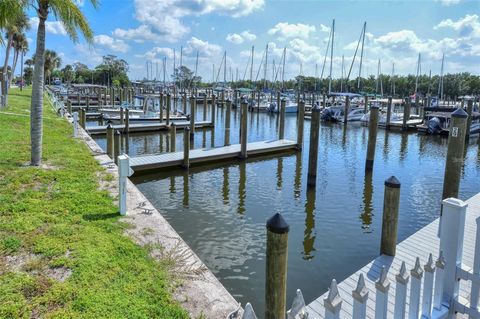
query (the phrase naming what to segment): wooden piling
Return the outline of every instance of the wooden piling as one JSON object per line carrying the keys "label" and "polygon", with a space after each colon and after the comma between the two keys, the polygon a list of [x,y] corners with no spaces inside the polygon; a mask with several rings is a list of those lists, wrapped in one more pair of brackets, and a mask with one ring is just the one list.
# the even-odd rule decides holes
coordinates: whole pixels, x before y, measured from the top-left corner
{"label": "wooden piling", "polygon": [[368,111],[368,97],[366,94],[364,97],[364,113],[367,113]]}
{"label": "wooden piling", "polygon": [[86,112],[84,108],[81,108],[80,111],[80,123],[81,127],[85,129],[86,127]]}
{"label": "wooden piling", "polygon": [[319,138],[320,116],[320,109],[313,108],[311,112],[311,126],[310,135],[309,158],[308,165],[307,186],[316,186],[317,167],[318,155]]}
{"label": "wooden piling", "polygon": [[248,104],[246,100],[241,101],[241,124],[240,122],[241,132],[240,137],[241,147],[240,158],[242,159],[246,159],[247,157],[247,145],[248,141],[247,134],[247,120]]}
{"label": "wooden piling", "polygon": [[170,124],[170,116],[171,100],[171,95],[169,94],[167,94],[166,109],[166,125],[169,126]]}
{"label": "wooden piling", "polygon": [[231,115],[231,111],[232,101],[229,99],[228,98],[226,102],[225,115],[225,136],[224,141],[225,139],[224,145],[226,146],[230,145],[230,129]]}
{"label": "wooden piling", "polygon": [[299,102],[298,106],[297,121],[297,149],[300,150],[303,148],[304,125],[305,104],[304,100]]}
{"label": "wooden piling", "polygon": [[383,254],[391,256],[395,256],[396,250],[398,218],[400,195],[400,188],[401,184],[395,176],[392,176],[385,181],[384,201],[383,210],[382,226],[381,243],[380,254]]}
{"label": "wooden piling", "polygon": [[67,100],[67,110],[69,114],[72,114],[72,104],[70,100]]}
{"label": "wooden piling", "polygon": [[187,92],[183,93],[182,101],[183,109],[183,113],[186,114],[187,114],[187,93],[185,93]]}
{"label": "wooden piling", "polygon": [[119,131],[117,129],[114,134],[114,161],[117,165],[118,163],[118,156],[120,155],[121,141],[121,135]]}
{"label": "wooden piling", "polygon": [[344,115],[344,125],[347,125],[348,120],[348,116],[350,107],[350,97],[348,96],[347,95],[345,100]]}
{"label": "wooden piling", "polygon": [[184,155],[182,167],[188,169],[189,167],[189,160],[190,140],[190,129],[187,125],[184,130],[184,140],[183,151]]}
{"label": "wooden piling", "polygon": [[461,108],[459,108],[451,114],[450,132],[448,138],[448,145],[445,170],[442,200],[451,197],[458,198],[460,180],[462,167],[464,162],[464,156],[465,142],[468,114]]}
{"label": "wooden piling", "polygon": [[120,116],[120,124],[122,124],[123,125],[125,121],[124,116],[124,108],[122,107],[120,107],[119,118]]}
{"label": "wooden piling", "polygon": [[[213,129],[214,129],[215,125],[216,115],[216,110],[215,95],[213,95],[212,98],[211,119],[211,121]],[[224,100],[222,100],[222,106],[224,106]],[[222,95],[222,99],[224,99],[224,95]]]}
{"label": "wooden piling", "polygon": [[467,119],[466,136],[466,140],[468,141],[470,134],[470,130],[472,121],[473,109],[473,100],[468,100],[467,103],[467,113],[468,117]]}
{"label": "wooden piling", "polygon": [[129,132],[129,108],[126,108],[125,111],[125,120],[124,133],[128,134]]}
{"label": "wooden piling", "polygon": [[190,139],[194,140],[195,128],[195,121],[196,103],[196,98],[193,96],[191,96],[190,99]]}
{"label": "wooden piling", "polygon": [[408,131],[408,125],[407,123],[410,117],[411,104],[410,97],[408,97],[405,102],[404,107],[403,121],[402,126],[402,130],[406,131],[407,129]]}
{"label": "wooden piling", "polygon": [[203,121],[206,121],[207,119],[208,105],[207,101],[207,97],[206,94],[203,98]]}
{"label": "wooden piling", "polygon": [[163,116],[164,100],[164,94],[162,93],[160,93],[159,110],[159,118],[160,122],[163,122]]}
{"label": "wooden piling", "polygon": [[172,152],[176,152],[176,127],[175,123],[171,123],[173,124],[170,127],[170,151]]}
{"label": "wooden piling", "polygon": [[113,158],[114,156],[114,130],[111,124],[109,124],[106,129],[107,144],[106,148],[107,154],[110,158]]}
{"label": "wooden piling", "polygon": [[278,90],[276,97],[276,104],[279,111],[280,111],[281,103],[281,95],[279,91]]}
{"label": "wooden piling", "polygon": [[279,126],[279,140],[284,139],[285,123],[285,118],[286,100],[284,99],[282,99],[280,104],[279,115],[280,119],[278,120],[280,121]]}
{"label": "wooden piling", "polygon": [[277,213],[267,221],[266,225],[267,231],[266,258],[266,274],[265,297],[265,319],[271,319],[286,318],[286,293],[288,242],[288,238],[289,226],[280,214]]}
{"label": "wooden piling", "polygon": [[370,107],[369,128],[368,141],[366,161],[365,170],[372,170],[373,168],[374,160],[375,156],[376,142],[378,125],[379,109],[378,105],[374,105]]}
{"label": "wooden piling", "polygon": [[386,124],[385,126],[388,131],[390,128],[391,118],[392,110],[393,100],[392,96],[389,96],[388,99],[386,120]]}

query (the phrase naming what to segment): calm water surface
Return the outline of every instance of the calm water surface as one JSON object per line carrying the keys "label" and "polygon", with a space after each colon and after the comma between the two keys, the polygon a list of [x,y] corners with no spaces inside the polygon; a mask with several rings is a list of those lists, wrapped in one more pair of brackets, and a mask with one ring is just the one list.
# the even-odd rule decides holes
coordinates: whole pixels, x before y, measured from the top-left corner
{"label": "calm water surface", "polygon": [[[447,139],[433,136],[420,136],[415,133],[405,134],[379,130],[373,174],[365,174],[364,167],[368,129],[351,123],[345,131],[342,125],[325,123],[321,125],[317,188],[307,191],[306,183],[310,122],[305,121],[305,145],[304,152],[250,159],[245,162],[226,162],[208,166],[192,167],[189,171],[175,170],[133,177],[133,181],[214,273],[236,299],[244,304],[248,301],[252,303],[257,313],[263,314],[265,262],[265,221],[276,212],[280,212],[290,225],[288,264],[288,305],[292,300],[296,288],[301,288],[307,303],[327,290],[332,277],[340,281],[377,256],[380,243],[384,180],[394,174],[402,183],[398,234],[401,241],[438,217],[442,189]],[[470,142],[466,153],[459,198],[466,199],[480,191],[480,147],[476,139]],[[131,134],[124,142],[124,148],[131,156],[164,152],[169,149],[169,138],[167,133]],[[249,141],[276,139],[278,126],[276,115],[249,113]],[[223,126],[225,115],[220,108],[214,135],[211,130],[197,131],[194,144],[196,148],[222,145],[224,140]],[[296,115],[286,115],[286,138],[296,139]],[[239,113],[232,111],[232,143],[238,143]],[[182,149],[182,133],[177,131],[177,151]],[[106,139],[101,137],[96,140],[104,148]],[[203,112],[201,106],[196,117],[201,120]]]}

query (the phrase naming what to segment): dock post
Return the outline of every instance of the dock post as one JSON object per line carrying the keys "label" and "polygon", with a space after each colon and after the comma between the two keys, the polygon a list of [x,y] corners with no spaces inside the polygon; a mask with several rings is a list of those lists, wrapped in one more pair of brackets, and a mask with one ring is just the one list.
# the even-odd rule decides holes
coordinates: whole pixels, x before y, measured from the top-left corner
{"label": "dock post", "polygon": [[195,121],[196,103],[196,98],[192,95],[190,98],[190,139],[192,140],[194,139],[195,129]]}
{"label": "dock post", "polygon": [[203,108],[204,106],[203,113],[203,121],[206,121],[207,119],[208,105],[207,100],[207,96],[206,94],[203,98]]}
{"label": "dock post", "polygon": [[170,124],[170,116],[171,100],[171,95],[169,94],[167,94],[166,109],[166,125],[169,126]]}
{"label": "dock post", "polygon": [[415,114],[417,115],[421,114],[419,112],[420,103],[419,102],[419,97],[417,93],[415,96]]}
{"label": "dock post", "polygon": [[279,128],[279,140],[280,140],[284,139],[285,123],[285,118],[286,100],[284,99],[282,99],[280,104],[279,115],[280,119]]}
{"label": "dock post", "polygon": [[225,117],[225,136],[224,141],[225,139],[224,146],[229,146],[230,144],[230,129],[231,115],[231,111],[232,101],[229,99],[228,98],[226,102]]}
{"label": "dock post", "polygon": [[389,96],[388,99],[386,119],[385,127],[388,131],[390,128],[391,119],[392,109],[393,100],[392,96]]}
{"label": "dock post", "polygon": [[87,112],[89,110],[90,106],[90,96],[87,95],[86,98],[86,106]]}
{"label": "dock post", "polygon": [[468,117],[467,119],[466,136],[466,141],[468,141],[470,133],[471,123],[472,123],[473,107],[473,100],[468,100],[467,103],[467,113]]}
{"label": "dock post", "polygon": [[72,104],[70,100],[67,100],[67,110],[69,114],[72,114]]}
{"label": "dock post", "polygon": [[78,108],[81,108],[81,96],[79,92],[77,95],[77,104]]}
{"label": "dock post", "polygon": [[133,170],[130,168],[128,155],[124,154],[118,157],[119,187],[119,212],[122,216],[126,215],[127,211],[127,202],[126,204],[127,196],[127,192],[126,188],[127,184],[127,178],[133,174]]}
{"label": "dock post", "polygon": [[450,132],[449,133],[444,180],[442,200],[451,197],[458,198],[460,180],[462,167],[464,162],[464,155],[466,130],[468,114],[461,108],[459,108],[451,114]]}
{"label": "dock post", "polygon": [[297,123],[297,130],[298,128],[297,135],[297,150],[301,150],[303,147],[304,126],[305,103],[303,100],[299,102],[298,106]]}
{"label": "dock post", "polygon": [[324,93],[322,98],[323,102],[323,109],[327,108],[326,107],[326,96]]}
{"label": "dock post", "polygon": [[182,102],[183,114],[187,114],[187,94],[188,93],[184,92],[182,98]]}
{"label": "dock post", "polygon": [[380,254],[383,254],[391,256],[395,256],[396,250],[398,218],[400,194],[400,189],[401,185],[399,181],[395,176],[392,176],[385,181],[385,184],[383,212],[382,224],[381,243]]}
{"label": "dock post", "polygon": [[121,135],[119,131],[117,130],[115,130],[114,137],[114,161],[117,165],[118,163],[118,159],[117,159],[120,154],[121,139]]}
{"label": "dock post", "polygon": [[240,158],[242,159],[246,159],[247,157],[247,146],[248,142],[247,127],[247,119],[248,105],[246,100],[241,101],[241,121],[240,125],[241,129],[240,139],[241,147]]}
{"label": "dock post", "polygon": [[374,105],[370,107],[369,129],[368,136],[368,141],[366,161],[365,168],[367,170],[372,170],[374,162],[376,145],[377,134],[378,124],[378,119],[379,109],[378,105]]}
{"label": "dock post", "polygon": [[114,154],[114,130],[111,124],[109,124],[106,129],[106,133],[107,141],[106,151],[107,155],[111,158],[113,158]]}
{"label": "dock post", "polygon": [[368,97],[369,96],[365,95],[364,100],[364,113],[367,113],[368,111]]}
{"label": "dock post", "polygon": [[188,169],[190,164],[189,165],[189,160],[190,140],[190,129],[187,125],[184,130],[184,140],[183,151],[184,155],[182,167]]}
{"label": "dock post", "polygon": [[223,107],[225,102],[225,91],[224,89],[221,93],[221,107]]}
{"label": "dock post", "polygon": [[163,122],[163,114],[164,100],[163,93],[160,93],[159,108],[159,117],[160,123]]}
{"label": "dock post", "polygon": [[269,219],[266,224],[267,232],[266,255],[266,276],[265,299],[265,319],[271,319],[286,318],[286,291],[288,244],[288,238],[289,226],[283,218],[281,214],[277,213]]}
{"label": "dock post", "polygon": [[[214,102],[215,102],[215,99],[213,94],[212,99],[211,117],[211,123],[213,128],[215,127],[216,113],[216,106]],[[223,100],[224,96],[223,94],[222,97],[222,106],[226,105],[224,104],[225,100]]]}
{"label": "dock post", "polygon": [[347,125],[348,119],[349,110],[350,106],[350,97],[348,96],[346,96],[344,111],[344,125]]}
{"label": "dock post", "polygon": [[129,132],[129,108],[126,108],[125,111],[125,120],[124,133],[128,134]]}
{"label": "dock post", "polygon": [[120,107],[119,118],[120,116],[120,124],[123,125],[125,121],[124,116],[124,108],[122,107]]}
{"label": "dock post", "polygon": [[402,126],[402,130],[406,131],[407,129],[408,131],[408,125],[407,123],[410,117],[411,102],[410,97],[408,97],[405,102],[404,107],[403,121]]}
{"label": "dock post", "polygon": [[86,112],[84,108],[81,108],[80,111],[80,123],[81,127],[85,129],[86,125]]}
{"label": "dock post", "polygon": [[176,152],[176,128],[175,123],[172,123],[171,127],[170,125],[170,139],[171,137],[170,146],[170,151],[172,152]]}
{"label": "dock post", "polygon": [[78,137],[78,123],[79,117],[78,112],[74,112],[73,115],[73,137]]}
{"label": "dock post", "polygon": [[115,105],[115,88],[113,87],[111,87],[110,94],[111,106],[114,107]]}
{"label": "dock post", "polygon": [[316,184],[317,169],[318,153],[319,137],[320,117],[320,108],[312,108],[311,113],[311,126],[310,135],[309,158],[308,166],[307,185],[310,186],[315,186]]}
{"label": "dock post", "polygon": [[281,102],[281,95],[279,91],[277,92],[276,101],[277,108],[280,112]]}

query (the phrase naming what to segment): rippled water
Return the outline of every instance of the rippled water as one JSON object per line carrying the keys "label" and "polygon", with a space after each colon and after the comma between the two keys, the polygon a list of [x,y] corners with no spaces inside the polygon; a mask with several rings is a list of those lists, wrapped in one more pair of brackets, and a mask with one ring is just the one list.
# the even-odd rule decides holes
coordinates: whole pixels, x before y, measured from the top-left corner
{"label": "rippled water", "polygon": [[[380,130],[378,134],[374,172],[366,175],[364,169],[368,129],[351,123],[345,131],[342,125],[321,123],[317,188],[307,191],[306,182],[310,123],[305,121],[305,145],[304,152],[251,159],[244,162],[228,162],[207,166],[193,167],[188,171],[176,170],[134,177],[133,181],[166,218],[233,295],[243,304],[249,300],[259,314],[263,313],[265,261],[265,221],[276,212],[280,212],[290,225],[288,264],[288,304],[292,299],[296,288],[301,288],[308,303],[327,290],[332,278],[342,280],[375,257],[379,252],[384,181],[393,174],[402,182],[398,235],[400,241],[438,217],[442,190],[447,138],[420,136],[415,133],[405,134]],[[459,198],[466,199],[480,191],[480,146],[476,139],[470,141],[466,154]],[[133,155],[166,151],[169,138],[165,132],[143,135],[129,135],[128,140],[128,154]],[[249,142],[276,138],[277,117],[267,114],[249,113]],[[223,128],[224,114],[221,110],[217,116],[217,129],[212,137],[212,130],[198,131],[195,137],[195,147],[210,146],[213,136],[215,146],[223,144]],[[286,115],[286,138],[296,139],[296,115]],[[232,113],[232,143],[238,143],[238,114]],[[182,135],[179,130],[177,138],[177,151],[182,149]],[[103,137],[96,140],[102,146],[106,143]],[[197,118],[202,118],[201,107]]]}

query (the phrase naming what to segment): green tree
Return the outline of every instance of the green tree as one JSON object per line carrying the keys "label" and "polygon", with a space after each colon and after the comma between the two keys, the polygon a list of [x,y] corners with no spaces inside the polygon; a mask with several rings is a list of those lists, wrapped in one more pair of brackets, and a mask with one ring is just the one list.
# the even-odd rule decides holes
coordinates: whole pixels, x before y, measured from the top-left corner
{"label": "green tree", "polygon": [[195,85],[197,83],[201,82],[201,77],[199,76],[195,76],[193,71],[191,71],[188,67],[184,66],[181,66],[176,68],[174,73],[172,76],[176,85],[183,88],[191,87]]}
{"label": "green tree", "polygon": [[62,81],[67,83],[69,84],[73,82],[75,78],[75,73],[74,69],[72,65],[66,65],[61,71],[62,76]]}
{"label": "green tree", "polygon": [[23,56],[28,50],[28,42],[25,33],[16,33],[13,38],[14,60],[13,58],[12,72],[11,72],[9,81],[10,83],[12,79],[16,70],[16,66],[18,61],[19,56]]}

